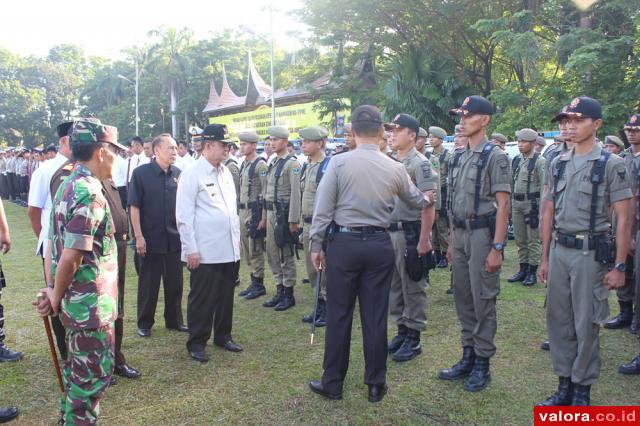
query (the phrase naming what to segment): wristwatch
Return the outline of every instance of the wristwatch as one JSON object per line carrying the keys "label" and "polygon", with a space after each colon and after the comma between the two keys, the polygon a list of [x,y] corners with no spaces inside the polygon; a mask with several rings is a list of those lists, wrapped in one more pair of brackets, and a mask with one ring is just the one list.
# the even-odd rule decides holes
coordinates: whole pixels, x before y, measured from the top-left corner
{"label": "wristwatch", "polygon": [[504,250],[505,244],[501,243],[493,243],[492,246],[492,248],[498,251],[502,251]]}
{"label": "wristwatch", "polygon": [[615,269],[616,269],[621,272],[626,272],[626,264],[624,262],[620,262],[615,265]]}

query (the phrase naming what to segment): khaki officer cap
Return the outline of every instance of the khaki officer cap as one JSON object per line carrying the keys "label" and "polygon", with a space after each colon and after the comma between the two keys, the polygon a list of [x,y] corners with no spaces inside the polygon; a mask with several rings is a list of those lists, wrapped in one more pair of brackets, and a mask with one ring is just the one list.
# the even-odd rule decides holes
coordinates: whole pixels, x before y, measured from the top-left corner
{"label": "khaki officer cap", "polygon": [[267,129],[267,133],[271,136],[280,139],[288,139],[289,137],[289,132],[287,128],[282,126],[272,126]]}
{"label": "khaki officer cap", "polygon": [[517,140],[532,142],[536,141],[538,136],[537,132],[529,128],[525,128],[516,132],[516,136]]}
{"label": "khaki officer cap", "polygon": [[420,127],[419,130],[418,135],[419,139],[421,137],[427,138],[428,137],[428,133],[424,128]]}
{"label": "khaki officer cap", "polygon": [[431,126],[430,128],[429,126],[429,134],[440,139],[444,139],[447,135],[446,131],[443,129],[439,127],[435,126]]}
{"label": "khaki officer cap", "polygon": [[238,138],[241,142],[245,142],[256,143],[258,142],[260,138],[258,134],[254,131],[243,131],[238,134]]}
{"label": "khaki officer cap", "polygon": [[538,136],[536,140],[537,145],[546,146],[546,141],[544,137],[542,136]]}
{"label": "khaki officer cap", "polygon": [[625,149],[625,147],[623,141],[618,137],[614,135],[609,135],[605,137],[605,145],[610,144],[610,145],[614,145],[621,149],[621,150]]}
{"label": "khaki officer cap", "polygon": [[319,126],[309,126],[299,131],[299,136],[303,139],[313,141],[318,141],[322,140],[328,136],[328,131],[326,128]]}
{"label": "khaki officer cap", "polygon": [[507,137],[500,133],[493,133],[490,138],[491,139],[496,140],[501,143],[505,143],[505,145],[508,141]]}

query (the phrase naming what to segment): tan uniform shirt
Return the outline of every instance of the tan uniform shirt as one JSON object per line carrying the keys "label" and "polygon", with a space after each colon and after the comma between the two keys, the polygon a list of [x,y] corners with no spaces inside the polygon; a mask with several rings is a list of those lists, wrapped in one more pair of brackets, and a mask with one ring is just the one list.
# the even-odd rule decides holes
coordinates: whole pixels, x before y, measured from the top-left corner
{"label": "tan uniform shirt", "polygon": [[[475,185],[477,170],[477,163],[484,146],[491,143],[486,139],[472,150],[468,146],[463,152],[458,162],[458,166],[449,170],[451,184],[450,188],[452,200],[451,207],[454,217],[461,219],[473,218],[474,212]],[[482,216],[494,213],[498,210],[494,197],[497,192],[511,193],[511,170],[509,160],[505,152],[498,148],[494,148],[491,152],[481,174],[481,180],[479,204],[477,215]]]}
{"label": "tan uniform shirt", "polygon": [[230,158],[226,160],[225,164],[231,173],[236,191],[236,195],[240,193],[240,186],[239,188],[240,182],[240,170],[236,161]]}
{"label": "tan uniform shirt", "polygon": [[[301,166],[297,159],[289,158],[288,156],[283,158],[275,157],[271,163],[267,174],[263,197],[266,202],[275,202],[275,188],[276,180],[275,173],[280,162],[286,161],[278,181],[277,202],[289,203],[289,223],[298,223],[300,218],[301,197],[300,186]],[[266,207],[262,217],[267,217]]]}
{"label": "tan uniform shirt", "polygon": [[[265,161],[260,157],[256,157],[252,162],[248,163],[245,161],[242,168],[239,179],[240,192],[239,193],[239,202],[245,205],[250,202],[255,202],[262,194],[265,187],[268,168]],[[249,194],[249,171],[254,163],[256,163],[253,176],[251,190],[251,194]]]}
{"label": "tan uniform shirt", "polygon": [[[532,151],[528,157],[523,157],[522,153],[516,158],[520,158],[517,168],[513,172],[514,183],[513,192],[515,194],[527,194],[527,185],[529,174],[529,164],[533,159],[535,152]],[[535,166],[531,174],[531,181],[529,184],[529,193],[541,192],[544,184],[545,160],[543,156],[538,156],[535,163]]]}
{"label": "tan uniform shirt", "polygon": [[[439,175],[433,170],[431,162],[414,148],[408,154],[403,160],[397,160],[397,153],[391,157],[403,164],[412,182],[421,192],[432,191],[438,191],[439,185]],[[395,205],[391,215],[391,222],[410,221],[416,221],[420,220],[421,212],[421,206],[417,208],[408,204],[395,195]]]}
{"label": "tan uniform shirt", "polygon": [[303,220],[312,218],[314,210],[314,207],[317,190],[319,184],[316,183],[318,173],[320,169],[322,162],[326,157],[323,153],[321,159],[317,162],[312,162],[309,158],[304,174],[301,179],[302,197],[301,216]]}
{"label": "tan uniform shirt", "polygon": [[382,154],[376,145],[368,144],[360,144],[357,149],[337,156],[332,159],[318,188],[316,204],[310,233],[311,245],[311,252],[320,252],[326,229],[333,220],[339,225],[353,227],[364,226],[389,227],[396,196],[398,196],[409,205],[416,207],[428,206],[424,196],[412,182],[403,165]]}
{"label": "tan uniform shirt", "polygon": [[[574,150],[567,151],[552,160],[551,171],[546,177],[546,184],[549,189],[545,198],[553,202],[554,198],[554,178],[553,173],[556,169],[556,164],[561,161],[567,162],[563,175],[557,183],[555,198],[554,221],[556,229],[562,232],[572,234],[583,234],[589,231],[592,192],[593,186],[590,180],[593,163],[599,159],[603,149],[596,145],[591,152],[578,159],[574,159]],[[605,179],[598,187],[598,201],[595,224],[595,232],[600,233],[608,232],[609,227],[609,206],[618,201],[631,198],[630,180],[622,158],[612,154],[607,162],[605,172]]]}

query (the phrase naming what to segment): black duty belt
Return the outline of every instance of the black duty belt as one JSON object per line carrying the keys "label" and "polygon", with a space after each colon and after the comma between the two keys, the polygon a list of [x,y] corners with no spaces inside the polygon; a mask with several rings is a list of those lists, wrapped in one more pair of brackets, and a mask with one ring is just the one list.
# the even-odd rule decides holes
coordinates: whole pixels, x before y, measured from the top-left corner
{"label": "black duty belt", "polygon": [[240,203],[238,204],[238,208],[242,210],[243,209],[249,209],[253,208],[256,204],[255,200],[254,202],[249,202],[245,204],[246,203]]}
{"label": "black duty belt", "polygon": [[591,236],[582,234],[578,235],[573,234],[569,234],[558,231],[557,230],[554,238],[557,243],[567,248],[582,250],[584,248],[585,242],[588,242],[587,250],[594,250],[599,240],[603,238],[607,238],[607,235],[593,235]]}
{"label": "black duty belt", "polygon": [[266,202],[265,205],[266,210],[275,210],[275,203],[273,202]]}
{"label": "black duty belt", "polygon": [[378,234],[385,233],[388,231],[384,228],[375,226],[367,226],[351,227],[336,225],[335,230],[340,233],[366,234]]}
{"label": "black duty belt", "polygon": [[485,228],[492,226],[492,222],[495,222],[497,216],[493,215],[480,216],[475,218],[467,219],[461,219],[454,216],[453,221],[454,227],[459,228],[470,230]]}
{"label": "black duty belt", "polygon": [[411,226],[415,226],[420,224],[420,221],[403,221],[399,222],[394,222],[390,223],[390,225],[388,229],[390,232],[396,232],[404,229]]}
{"label": "black duty belt", "polygon": [[311,224],[312,222],[312,217],[303,217],[303,222],[306,223]]}
{"label": "black duty belt", "polygon": [[536,192],[532,193],[528,193],[530,194],[522,193],[514,193],[513,195],[513,199],[517,201],[522,201],[536,199],[540,198],[540,192]]}

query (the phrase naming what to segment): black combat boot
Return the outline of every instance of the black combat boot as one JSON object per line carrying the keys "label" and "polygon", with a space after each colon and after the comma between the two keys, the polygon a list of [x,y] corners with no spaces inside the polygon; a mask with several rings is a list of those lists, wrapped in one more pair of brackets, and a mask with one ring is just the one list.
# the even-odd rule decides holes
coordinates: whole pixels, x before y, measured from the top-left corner
{"label": "black combat boot", "polygon": [[529,268],[529,264],[525,263],[520,263],[520,269],[518,272],[513,275],[509,277],[507,281],[511,283],[515,282],[519,282],[524,280],[527,277]]}
{"label": "black combat boot", "polygon": [[407,334],[402,344],[398,350],[393,353],[392,357],[393,361],[399,362],[403,362],[408,361],[414,358],[422,352],[421,344],[420,339],[420,331],[409,328]]}
{"label": "black combat boot", "polygon": [[618,372],[622,374],[629,375],[640,375],[640,355],[636,356],[633,360],[626,364],[621,364],[618,369]]}
{"label": "black combat boot", "polygon": [[246,300],[252,300],[267,294],[264,285],[264,277],[253,277],[253,288],[244,296]]}
{"label": "black combat boot", "polygon": [[310,323],[318,319],[319,316],[322,308],[324,307],[324,299],[320,298],[318,298],[318,306],[315,318],[313,310],[310,314],[303,316],[302,321],[302,322],[311,324]]}
{"label": "black combat boot", "polygon": [[285,287],[283,296],[279,302],[275,307],[275,311],[284,311],[294,306],[295,306],[294,289],[293,287]]}
{"label": "black combat boot", "polygon": [[630,326],[633,318],[633,302],[629,301],[619,301],[620,309],[620,313],[615,317],[608,321],[604,323],[604,328],[611,329],[619,329],[624,328]]}
{"label": "black combat boot", "polygon": [[327,314],[326,305],[326,301],[323,299],[319,299],[318,312],[317,317],[316,315],[315,326],[318,327],[325,327],[326,325],[326,312]]}
{"label": "black combat boot", "polygon": [[440,268],[446,268],[448,267],[448,263],[446,255],[446,252],[440,252],[440,257],[437,263],[437,267]]}
{"label": "black combat boot", "polygon": [[438,264],[440,261],[442,257],[442,252],[438,250],[434,250],[434,256],[436,264]]}
{"label": "black combat boot", "polygon": [[538,265],[529,265],[528,274],[523,283],[524,286],[531,286],[536,284],[537,282],[537,275],[536,277]]}
{"label": "black combat boot", "polygon": [[253,289],[255,287],[256,277],[255,278],[252,274],[251,277],[251,282],[247,287],[246,289],[239,292],[239,296],[243,297],[250,293]]}
{"label": "black combat boot", "polygon": [[408,332],[408,328],[403,324],[398,325],[398,330],[397,334],[391,341],[388,346],[388,352],[392,354],[396,352],[400,347],[403,343],[406,337]]}
{"label": "black combat boot", "polygon": [[537,406],[570,406],[572,402],[574,385],[573,384],[570,377],[559,377],[559,383],[557,391],[545,400],[537,404]]}
{"label": "black combat boot", "polygon": [[467,377],[471,372],[474,366],[475,361],[476,357],[473,346],[465,346],[463,349],[463,355],[459,362],[448,369],[444,369],[439,372],[439,378],[443,380],[455,380]]}
{"label": "black combat boot", "polygon": [[571,403],[572,406],[590,406],[590,391],[591,385],[583,385],[573,384],[573,395]]}
{"label": "black combat boot", "polygon": [[490,366],[490,359],[484,357],[476,356],[474,365],[470,375],[464,385],[464,390],[471,392],[477,392],[486,388],[491,383]]}
{"label": "black combat boot", "polygon": [[272,308],[276,306],[281,300],[284,296],[284,286],[282,285],[277,285],[277,290],[275,295],[269,300],[263,303],[263,307]]}
{"label": "black combat boot", "polygon": [[548,340],[545,340],[540,346],[540,348],[541,350],[550,351],[550,345]]}
{"label": "black combat boot", "polygon": [[0,362],[13,362],[21,360],[23,358],[23,354],[22,352],[14,351],[10,349],[3,344],[0,344]]}

